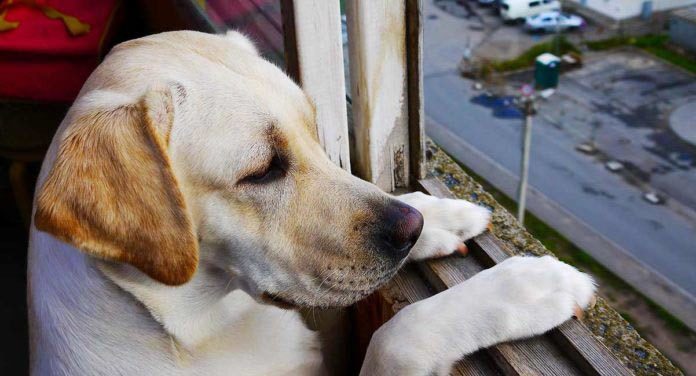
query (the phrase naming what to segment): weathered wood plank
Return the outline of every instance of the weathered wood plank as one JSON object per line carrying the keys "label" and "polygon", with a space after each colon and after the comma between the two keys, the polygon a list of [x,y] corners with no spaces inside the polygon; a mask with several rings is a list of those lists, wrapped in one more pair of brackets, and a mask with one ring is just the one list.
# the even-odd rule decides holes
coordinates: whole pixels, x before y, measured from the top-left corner
{"label": "weathered wood plank", "polygon": [[[614,358],[605,346],[595,339],[586,327],[576,320],[570,320],[559,327],[549,332],[546,337],[550,338],[558,346],[553,348],[562,350],[565,355],[572,360],[583,373],[591,375],[627,375],[631,374],[618,360]],[[485,233],[470,241],[471,254],[479,263],[469,262],[462,258],[452,258],[437,260],[431,260],[419,267],[432,285],[439,289],[452,286],[475,274],[477,268],[490,267],[505,260],[512,254],[505,244],[490,233]],[[525,374],[529,371],[519,367],[527,367],[523,363],[514,360],[517,351],[528,352],[530,345],[537,345],[543,341],[540,336],[530,340],[499,345],[494,347],[491,354],[501,367],[514,374]],[[423,189],[434,196],[450,198],[454,197],[444,184],[435,179],[420,180]]]}
{"label": "weathered wood plank", "polygon": [[450,375],[457,376],[493,376],[502,375],[501,371],[496,367],[493,361],[485,351],[478,351],[458,361],[453,367]]}
{"label": "weathered wood plank", "polygon": [[[406,0],[372,0],[368,1],[348,0],[346,6],[349,40],[349,57],[355,148],[352,152],[354,170],[357,175],[387,191],[409,185],[410,153],[408,97],[406,30]],[[417,82],[420,77],[413,77]]]}
{"label": "weathered wood plank", "polygon": [[430,178],[426,179],[423,179],[418,182],[422,190],[433,196],[444,198],[457,199],[454,195],[445,185],[435,178]]}
{"label": "weathered wood plank", "polygon": [[296,79],[315,106],[318,138],[330,159],[339,166],[350,171],[349,138],[348,133],[345,82],[340,13],[340,5],[338,0],[282,0],[283,23],[286,59],[289,75]]}

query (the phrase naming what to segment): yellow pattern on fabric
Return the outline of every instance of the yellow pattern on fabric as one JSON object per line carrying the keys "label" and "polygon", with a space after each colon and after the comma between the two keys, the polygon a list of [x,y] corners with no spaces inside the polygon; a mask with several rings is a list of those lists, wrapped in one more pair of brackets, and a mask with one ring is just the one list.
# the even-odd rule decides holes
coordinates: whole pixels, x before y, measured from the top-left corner
{"label": "yellow pattern on fabric", "polygon": [[91,27],[89,24],[81,21],[77,18],[61,12],[55,8],[37,3],[36,0],[0,0],[0,32],[15,29],[19,27],[20,23],[15,21],[9,21],[5,19],[6,14],[8,9],[16,5],[21,5],[33,8],[39,10],[48,18],[61,20],[66,27],[67,31],[73,36],[77,36],[86,34],[90,31]]}

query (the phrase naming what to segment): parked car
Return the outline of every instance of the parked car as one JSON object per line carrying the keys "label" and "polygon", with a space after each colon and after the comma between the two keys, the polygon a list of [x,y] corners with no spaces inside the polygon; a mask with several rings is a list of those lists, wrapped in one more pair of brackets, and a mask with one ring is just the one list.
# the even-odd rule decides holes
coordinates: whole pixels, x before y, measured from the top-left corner
{"label": "parked car", "polygon": [[504,21],[508,22],[512,21],[523,20],[527,17],[541,13],[556,10],[560,10],[561,8],[560,2],[556,0],[500,0],[500,14]]}
{"label": "parked car", "polygon": [[654,192],[647,192],[642,195],[644,200],[654,205],[658,205],[664,203],[664,198],[663,198],[656,193]]}
{"label": "parked car", "polygon": [[346,45],[348,42],[347,20],[347,19],[345,15],[342,15],[341,18],[342,37],[342,41],[343,45]]}
{"label": "parked car", "polygon": [[579,16],[558,11],[548,11],[532,16],[526,17],[524,26],[527,31],[534,32],[549,32],[569,30],[581,28],[586,24],[583,18]]}
{"label": "parked car", "polygon": [[586,154],[591,155],[596,154],[597,150],[595,146],[591,143],[580,143],[582,144],[578,144],[575,148],[579,151]]}
{"label": "parked car", "polygon": [[613,172],[617,172],[623,169],[624,167],[624,165],[620,162],[613,160],[609,160],[611,161],[606,162],[605,166],[609,171]]}

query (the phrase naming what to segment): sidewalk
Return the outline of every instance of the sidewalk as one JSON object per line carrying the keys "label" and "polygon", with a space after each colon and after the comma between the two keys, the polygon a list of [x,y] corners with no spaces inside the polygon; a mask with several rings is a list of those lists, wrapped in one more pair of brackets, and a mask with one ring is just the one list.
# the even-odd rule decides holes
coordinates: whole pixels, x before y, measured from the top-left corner
{"label": "sidewalk", "polygon": [[691,145],[696,147],[696,120],[696,101],[683,104],[672,112],[669,119],[669,125],[671,130],[681,139]]}

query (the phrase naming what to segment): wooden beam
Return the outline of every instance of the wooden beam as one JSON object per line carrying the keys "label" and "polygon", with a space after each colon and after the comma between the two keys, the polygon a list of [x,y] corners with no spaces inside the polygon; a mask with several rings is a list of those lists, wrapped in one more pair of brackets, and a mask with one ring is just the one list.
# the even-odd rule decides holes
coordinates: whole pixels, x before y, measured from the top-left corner
{"label": "wooden beam", "polygon": [[423,71],[422,72],[423,52],[422,0],[406,0],[406,47],[408,112],[409,148],[410,174],[409,179],[411,185],[420,180],[426,178],[424,116]]}
{"label": "wooden beam", "polygon": [[[409,186],[411,142],[409,138],[409,98],[407,52],[406,0],[347,0],[346,7],[349,39],[351,94],[353,117],[353,132],[355,143],[352,162],[355,174],[387,191],[392,191],[396,188]],[[413,76],[412,80],[419,82],[421,78]],[[411,49],[411,53],[417,53],[417,49]]]}
{"label": "wooden beam", "polygon": [[339,0],[282,0],[283,25],[286,60],[289,75],[294,78],[303,89],[315,106],[316,112],[317,134],[320,142],[330,159],[339,166],[350,171],[349,139],[348,131],[342,37]]}
{"label": "wooden beam", "polygon": [[300,83],[299,59],[297,53],[297,40],[295,24],[294,0],[280,0],[281,4],[281,11],[283,30],[285,66],[285,71],[296,83]]}

